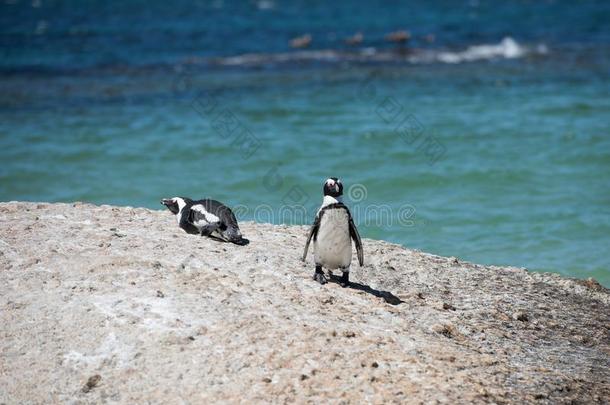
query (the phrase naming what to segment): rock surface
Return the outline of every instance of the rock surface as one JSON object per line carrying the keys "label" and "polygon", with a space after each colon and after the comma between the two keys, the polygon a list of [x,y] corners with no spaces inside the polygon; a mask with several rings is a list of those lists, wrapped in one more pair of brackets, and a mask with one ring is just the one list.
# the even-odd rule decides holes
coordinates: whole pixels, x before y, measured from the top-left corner
{"label": "rock surface", "polygon": [[566,279],[557,275],[531,273],[519,268],[483,266],[419,252],[381,241],[364,240],[365,267],[352,269],[353,288],[341,288],[336,282],[321,286],[312,281],[313,265],[300,262],[307,227],[244,223],[241,230],[251,243],[240,247],[184,233],[167,211],[82,204],[0,203],[0,403],[190,403],[241,402],[384,403],[478,402],[607,403],[610,397],[610,292],[595,282]]}

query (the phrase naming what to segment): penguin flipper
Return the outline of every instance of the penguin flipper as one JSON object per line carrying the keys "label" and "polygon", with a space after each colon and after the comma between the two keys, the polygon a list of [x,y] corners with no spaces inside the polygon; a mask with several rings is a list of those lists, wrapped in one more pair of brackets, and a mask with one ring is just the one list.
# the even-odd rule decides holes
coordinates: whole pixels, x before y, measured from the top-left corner
{"label": "penguin flipper", "polygon": [[349,223],[349,230],[351,238],[353,239],[356,247],[358,260],[360,266],[363,266],[364,262],[363,250],[362,243],[360,236],[351,216],[350,214]]}
{"label": "penguin flipper", "polygon": [[216,223],[209,224],[204,226],[205,227],[200,228],[200,235],[203,236],[210,236],[214,231],[218,230],[220,226],[220,222],[216,222]]}
{"label": "penguin flipper", "polygon": [[317,236],[317,233],[319,229],[322,214],[322,210],[316,217],[314,222],[310,229],[302,258],[302,261],[305,262],[309,246],[310,243],[312,238],[315,240]]}
{"label": "penguin flipper", "polygon": [[196,234],[199,233],[198,229],[193,225],[190,219],[191,212],[190,208],[182,210],[184,211],[180,213],[181,217],[179,223],[179,227],[181,228],[188,233],[192,234]]}

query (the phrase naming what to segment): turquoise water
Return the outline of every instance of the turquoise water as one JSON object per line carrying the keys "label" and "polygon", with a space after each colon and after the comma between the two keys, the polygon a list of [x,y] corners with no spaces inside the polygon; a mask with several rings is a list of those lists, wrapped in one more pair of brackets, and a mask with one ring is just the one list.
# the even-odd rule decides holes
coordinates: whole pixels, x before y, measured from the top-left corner
{"label": "turquoise water", "polygon": [[[514,265],[581,278],[593,277],[610,287],[610,260],[605,252],[610,243],[610,107],[608,6],[598,2],[583,3],[578,14],[564,2],[549,6],[551,15],[539,5],[516,5],[500,15],[486,2],[478,7],[467,5],[446,14],[432,8],[416,13],[413,32],[438,34],[434,44],[419,41],[412,52],[397,51],[383,42],[384,31],[409,10],[393,14],[375,9],[350,18],[332,19],[333,10],[315,7],[304,18],[291,6],[284,10],[281,4],[232,10],[215,6],[216,19],[199,14],[212,27],[207,31],[186,14],[148,14],[144,21],[125,23],[133,8],[127,7],[116,15],[96,2],[98,19],[81,20],[75,8],[47,10],[43,17],[19,4],[11,5],[15,24],[3,25],[0,91],[0,200],[81,201],[160,208],[159,198],[177,195],[217,198],[235,207],[239,218],[280,223],[309,223],[321,199],[321,184],[329,175],[343,178],[347,199],[364,237],[398,242],[408,247],[485,264]],[[371,43],[356,51],[346,49],[336,39],[363,26]],[[324,39],[307,51],[290,51],[286,40],[306,31]],[[270,29],[259,32],[252,28],[251,14],[268,22]],[[315,25],[321,14],[338,25],[332,37],[325,25]],[[475,21],[471,30],[450,28],[461,21]],[[518,24],[508,32],[506,18]],[[496,48],[474,48],[482,43]],[[173,18],[187,19],[179,25]],[[40,21],[47,23],[40,34]]]}

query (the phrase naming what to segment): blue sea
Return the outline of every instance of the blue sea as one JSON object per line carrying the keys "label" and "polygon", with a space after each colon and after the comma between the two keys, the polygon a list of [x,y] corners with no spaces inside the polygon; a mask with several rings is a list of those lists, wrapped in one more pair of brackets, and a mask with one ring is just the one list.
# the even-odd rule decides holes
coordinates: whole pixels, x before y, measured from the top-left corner
{"label": "blue sea", "polygon": [[[364,237],[385,240],[433,253],[485,264],[513,265],[580,278],[593,277],[610,287],[610,1],[342,1],[336,2],[263,0],[259,1],[84,1],[12,0],[0,4],[0,200],[75,201],[160,208],[159,199],[176,195],[216,198],[234,207],[240,219],[308,225],[321,199],[322,182],[329,176],[341,177],[345,186],[345,198]],[[291,48],[295,37],[306,47]],[[389,41],[389,33],[409,40]]]}

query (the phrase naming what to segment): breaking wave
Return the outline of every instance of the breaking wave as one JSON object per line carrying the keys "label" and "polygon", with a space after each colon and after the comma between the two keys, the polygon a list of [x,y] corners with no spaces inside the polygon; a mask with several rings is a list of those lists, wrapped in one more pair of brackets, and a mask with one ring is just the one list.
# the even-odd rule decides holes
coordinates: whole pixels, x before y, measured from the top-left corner
{"label": "breaking wave", "polygon": [[452,64],[485,60],[521,58],[531,54],[545,54],[549,51],[545,45],[540,45],[532,47],[522,45],[510,37],[506,37],[496,44],[489,44],[473,45],[461,50],[448,50],[408,48],[385,49],[381,50],[373,47],[369,47],[356,50],[336,50],[332,49],[318,50],[297,50],[292,52],[274,53],[253,53],[224,57],[196,57],[190,58],[184,62],[191,64],[218,65],[223,66],[256,66],[282,64],[314,62],[329,63],[345,62],[366,63],[411,63],[415,64],[428,63],[445,63]]}
{"label": "breaking wave", "polygon": [[42,65],[11,67],[0,67],[0,74],[5,76],[32,75],[69,75],[105,72],[122,73],[162,70],[179,70],[187,66],[215,68],[233,67],[238,68],[279,67],[306,64],[425,64],[435,63],[455,64],[490,60],[523,58],[529,55],[543,55],[549,52],[545,44],[530,46],[522,45],[509,36],[494,44],[471,45],[463,49],[435,49],[400,47],[390,49],[370,46],[357,49],[304,49],[287,52],[265,53],[252,53],[230,56],[191,56],[177,62],[133,65],[122,63],[101,64],[85,67],[46,66]]}
{"label": "breaking wave", "polygon": [[545,45],[540,45],[532,49],[526,47],[519,44],[510,37],[506,37],[499,44],[469,46],[466,50],[459,52],[439,52],[436,56],[437,61],[445,63],[457,63],[500,58],[511,59],[523,57],[529,53],[539,53],[543,54],[547,52]]}

